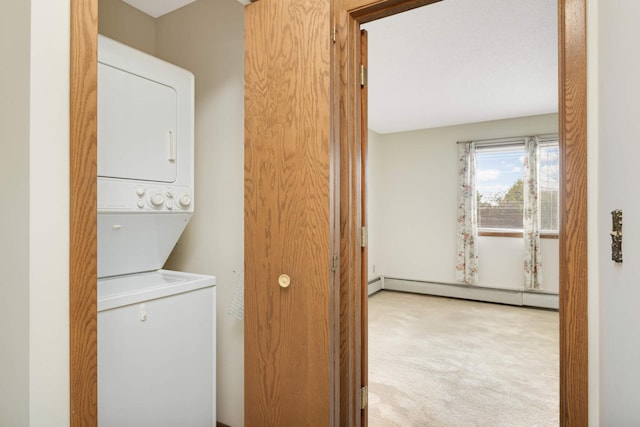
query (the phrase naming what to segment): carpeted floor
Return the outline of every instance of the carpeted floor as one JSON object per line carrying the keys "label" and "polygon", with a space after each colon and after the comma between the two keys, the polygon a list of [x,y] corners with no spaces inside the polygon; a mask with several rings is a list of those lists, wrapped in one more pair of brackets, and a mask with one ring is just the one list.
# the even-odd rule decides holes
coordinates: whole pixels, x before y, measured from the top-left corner
{"label": "carpeted floor", "polygon": [[475,426],[508,427],[559,426],[559,354],[558,312],[387,291],[383,291],[369,297],[369,426],[374,427],[399,426],[419,426],[452,427]]}

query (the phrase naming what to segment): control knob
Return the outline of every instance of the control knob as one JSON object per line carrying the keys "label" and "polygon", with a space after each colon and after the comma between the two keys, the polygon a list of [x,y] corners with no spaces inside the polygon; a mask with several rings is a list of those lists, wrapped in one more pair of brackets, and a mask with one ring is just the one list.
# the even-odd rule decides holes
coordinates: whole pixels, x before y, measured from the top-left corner
{"label": "control knob", "polygon": [[156,192],[151,196],[150,200],[151,204],[155,207],[160,207],[162,206],[164,201],[164,197],[162,193],[158,192]]}
{"label": "control knob", "polygon": [[188,194],[181,194],[178,200],[179,205],[183,208],[186,208],[190,206],[192,201],[191,196]]}

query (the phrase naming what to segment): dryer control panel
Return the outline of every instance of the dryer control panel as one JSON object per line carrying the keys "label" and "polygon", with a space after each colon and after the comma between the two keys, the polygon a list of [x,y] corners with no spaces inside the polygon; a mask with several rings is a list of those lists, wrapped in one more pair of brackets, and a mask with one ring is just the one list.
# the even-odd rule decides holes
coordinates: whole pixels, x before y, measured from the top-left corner
{"label": "dryer control panel", "polygon": [[193,189],[190,187],[170,185],[161,185],[151,182],[133,182],[111,181],[103,179],[98,179],[98,212],[105,212],[193,212],[194,203],[193,196]]}
{"label": "dryer control panel", "polygon": [[189,209],[192,203],[192,198],[191,193],[188,189],[182,188],[164,188],[154,187],[146,188],[143,186],[136,187],[136,193],[138,197],[136,204],[137,208],[142,209],[150,208],[156,210],[166,209],[171,210],[176,209],[185,210]]}

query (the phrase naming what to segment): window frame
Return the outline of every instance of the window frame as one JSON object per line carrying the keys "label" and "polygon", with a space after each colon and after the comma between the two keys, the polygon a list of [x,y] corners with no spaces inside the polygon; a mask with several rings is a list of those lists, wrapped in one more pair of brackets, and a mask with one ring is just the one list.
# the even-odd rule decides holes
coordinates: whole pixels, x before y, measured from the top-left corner
{"label": "window frame", "polygon": [[[491,149],[498,151],[500,147],[506,148],[520,146],[524,147],[524,136],[500,140],[491,140],[483,141],[476,145],[475,151],[476,161],[476,174],[478,170],[477,165],[477,160],[478,150]],[[489,237],[523,238],[524,229],[510,228],[492,228],[480,227],[478,224],[478,236]],[[558,218],[558,230],[545,230],[540,232],[540,239],[559,239],[559,232],[560,218]],[[559,149],[559,140],[558,135],[544,135],[538,136],[540,143],[556,145]],[[479,223],[479,206],[476,206],[476,213]],[[560,167],[560,162],[558,159],[558,167]],[[478,192],[477,185],[476,186],[476,192]]]}

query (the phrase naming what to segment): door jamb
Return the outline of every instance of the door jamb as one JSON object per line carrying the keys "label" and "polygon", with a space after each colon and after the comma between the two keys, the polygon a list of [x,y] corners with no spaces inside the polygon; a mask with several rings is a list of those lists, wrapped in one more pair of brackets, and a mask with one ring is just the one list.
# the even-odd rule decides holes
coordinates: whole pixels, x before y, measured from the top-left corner
{"label": "door jamb", "polygon": [[[562,212],[559,235],[560,273],[560,425],[565,426],[588,426],[588,347],[587,266],[587,153],[586,0],[558,0],[559,86],[559,139],[561,158],[560,208]],[[361,260],[350,248],[354,248],[360,238],[361,202],[359,165],[361,161],[358,82],[359,62],[359,34],[360,24],[433,3],[441,0],[339,0],[334,16],[336,40],[335,60],[339,63],[333,70],[335,108],[333,112],[334,133],[340,141],[341,221],[341,299],[353,301],[353,296],[359,292]],[[349,388],[361,382],[360,360],[363,356],[358,348],[358,334],[361,330],[361,306],[357,301],[349,304],[341,319],[342,330],[354,334],[341,337],[341,352],[346,360],[341,363],[341,412],[341,425],[359,425],[356,395]]]}
{"label": "door jamb", "polygon": [[98,23],[97,18],[98,0],[71,0],[70,5],[70,193],[69,311],[70,333],[69,351],[70,373],[70,423],[71,427],[97,426],[97,191],[97,41]]}

